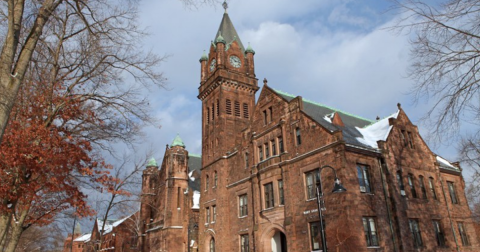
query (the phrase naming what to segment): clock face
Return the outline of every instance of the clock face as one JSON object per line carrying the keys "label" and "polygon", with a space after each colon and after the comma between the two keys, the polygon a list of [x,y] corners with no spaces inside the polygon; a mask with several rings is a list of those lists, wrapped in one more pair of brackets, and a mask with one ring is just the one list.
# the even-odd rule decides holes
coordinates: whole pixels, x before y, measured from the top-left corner
{"label": "clock face", "polygon": [[216,65],[216,59],[212,59],[211,63],[210,64],[210,70],[212,73],[215,69]]}
{"label": "clock face", "polygon": [[230,59],[230,63],[233,67],[237,68],[241,67],[241,62],[240,58],[239,58],[236,56],[230,56],[229,61]]}

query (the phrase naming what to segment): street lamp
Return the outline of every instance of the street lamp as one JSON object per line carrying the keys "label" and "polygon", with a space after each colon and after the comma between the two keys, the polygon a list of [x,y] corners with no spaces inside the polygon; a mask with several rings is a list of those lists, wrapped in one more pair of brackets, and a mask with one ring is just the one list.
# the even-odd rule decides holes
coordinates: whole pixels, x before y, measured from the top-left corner
{"label": "street lamp", "polygon": [[327,247],[325,231],[323,216],[323,215],[322,211],[325,210],[325,203],[323,197],[324,196],[323,189],[321,181],[321,171],[326,168],[327,168],[331,169],[334,173],[335,177],[334,182],[334,187],[332,191],[332,193],[339,193],[344,192],[347,190],[341,185],[340,181],[337,176],[336,171],[333,167],[326,165],[321,167],[320,166],[318,173],[318,179],[316,182],[316,194],[317,198],[318,210],[320,222],[320,226],[322,242],[322,250],[323,252],[327,252]]}

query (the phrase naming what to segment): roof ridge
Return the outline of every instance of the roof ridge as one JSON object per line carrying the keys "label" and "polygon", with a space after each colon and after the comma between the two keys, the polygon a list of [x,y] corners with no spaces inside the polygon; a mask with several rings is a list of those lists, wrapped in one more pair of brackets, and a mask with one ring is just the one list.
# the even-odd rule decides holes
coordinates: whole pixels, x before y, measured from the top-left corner
{"label": "roof ridge", "polygon": [[383,120],[391,117],[399,112],[398,109],[397,111],[393,113],[378,120],[373,121],[369,124],[361,128],[366,128],[379,122]]}
{"label": "roof ridge", "polygon": [[199,157],[200,159],[201,155],[199,154],[197,154],[189,153],[188,156],[197,157]]}
{"label": "roof ridge", "polygon": [[[336,112],[339,112],[352,117],[362,120],[372,123],[376,122],[375,121],[367,119],[363,117],[347,112],[341,110],[325,105],[324,104],[309,100],[302,97],[302,99],[305,103],[306,102],[319,106],[330,109]],[[271,89],[280,94],[294,98],[296,97],[295,95],[282,91],[272,88]]]}

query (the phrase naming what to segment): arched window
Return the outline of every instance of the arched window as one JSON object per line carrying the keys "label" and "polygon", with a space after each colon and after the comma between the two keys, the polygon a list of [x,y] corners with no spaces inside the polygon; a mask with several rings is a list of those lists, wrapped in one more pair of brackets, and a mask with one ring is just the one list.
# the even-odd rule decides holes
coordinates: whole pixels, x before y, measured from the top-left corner
{"label": "arched window", "polygon": [[230,115],[232,114],[231,101],[232,100],[226,99],[226,114]]}
{"label": "arched window", "polygon": [[207,107],[206,117],[207,125],[210,121],[210,109],[211,108]]}
{"label": "arched window", "polygon": [[411,194],[411,195],[413,198],[417,198],[418,197],[417,194],[414,182],[414,178],[413,174],[408,174],[407,180],[408,178],[408,184],[410,188]]}
{"label": "arched window", "polygon": [[240,103],[237,101],[234,102],[235,115],[236,117],[240,117],[241,116],[240,109]]}
{"label": "arched window", "polygon": [[215,252],[215,242],[213,237],[210,241],[210,252]]}
{"label": "arched window", "polygon": [[212,117],[211,116],[213,122],[215,119],[215,106],[212,102],[212,112],[211,110],[212,115],[211,113]]}
{"label": "arched window", "polygon": [[208,190],[209,184],[209,177],[210,176],[206,175],[205,190],[206,192]]}
{"label": "arched window", "polygon": [[247,103],[243,103],[243,112],[244,118],[247,118],[248,120],[249,116],[248,105]]}
{"label": "arched window", "polygon": [[420,188],[422,193],[422,197],[423,199],[427,199],[427,194],[425,185],[424,181],[424,177],[423,176],[419,176]]}
{"label": "arched window", "polygon": [[432,194],[432,197],[436,200],[438,200],[437,197],[436,193],[434,180],[433,177],[430,177],[429,180],[429,187]]}
{"label": "arched window", "polygon": [[402,172],[401,171],[397,171],[396,178],[397,176],[397,181],[399,186],[400,192],[402,196],[405,196],[405,188],[403,182],[402,176]]}

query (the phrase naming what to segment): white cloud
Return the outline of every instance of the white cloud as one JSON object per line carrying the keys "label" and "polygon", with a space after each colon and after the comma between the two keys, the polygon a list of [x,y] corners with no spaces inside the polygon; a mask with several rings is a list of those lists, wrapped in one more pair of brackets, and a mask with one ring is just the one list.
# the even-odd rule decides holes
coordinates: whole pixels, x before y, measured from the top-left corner
{"label": "white cloud", "polygon": [[[409,46],[406,38],[381,29],[388,24],[380,23],[392,17],[381,16],[382,9],[372,9],[375,3],[344,0],[340,1],[329,1],[307,0],[301,1],[279,0],[243,1],[229,1],[229,14],[244,44],[250,43],[256,52],[255,61],[257,78],[262,81],[265,76],[272,87],[372,119],[378,115],[384,117],[395,111],[397,102],[401,102],[407,113],[415,120],[423,112],[411,106],[410,97],[406,95],[412,82],[404,77],[408,61]],[[185,8],[180,1],[154,0],[143,0],[141,8],[142,23],[149,26],[150,35],[144,47],[157,53],[171,55],[161,68],[168,80],[169,91],[163,90],[147,93],[155,110],[155,115],[160,121],[162,128],[146,127],[147,141],[152,142],[162,155],[166,144],[170,144],[177,132],[181,135],[189,151],[199,154],[201,150],[201,102],[197,99],[200,73],[199,59],[203,50],[208,50],[211,41],[216,33],[224,11],[219,5],[215,8],[206,6],[195,9]]]}

